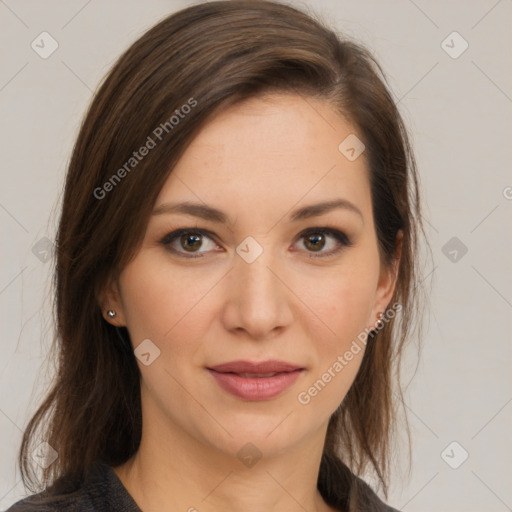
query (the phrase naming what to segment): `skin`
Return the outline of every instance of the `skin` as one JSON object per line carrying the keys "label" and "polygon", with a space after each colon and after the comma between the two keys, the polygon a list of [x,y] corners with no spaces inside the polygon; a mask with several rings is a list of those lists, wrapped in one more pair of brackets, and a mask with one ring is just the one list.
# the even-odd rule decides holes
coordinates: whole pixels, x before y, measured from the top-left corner
{"label": "skin", "polygon": [[[305,406],[296,397],[319,379],[365,328],[372,328],[391,300],[395,285],[396,269],[381,265],[376,239],[365,153],[351,163],[338,149],[339,143],[356,130],[325,101],[288,94],[274,94],[248,100],[218,114],[205,125],[169,176],[156,201],[155,209],[165,203],[185,201],[204,203],[224,211],[230,217],[227,225],[181,213],[162,213],[151,216],[141,249],[116,280],[106,287],[102,302],[107,322],[128,328],[134,348],[148,338],[161,352],[147,367],[140,360],[143,431],[139,450],[130,461],[113,469],[143,511],[249,511],[253,512],[332,511],[319,494],[316,485],[328,420],[348,391],[358,371],[365,347]],[[261,402],[240,399],[221,389],[205,367],[240,359],[256,361],[280,359],[306,368],[293,385],[278,396]],[[361,213],[339,208],[309,219],[289,221],[291,213],[301,207],[340,198],[350,201]],[[179,228],[206,229],[213,234],[182,245],[178,236],[170,245],[180,253],[174,254],[160,242],[167,234]],[[353,246],[343,246],[329,233],[316,244],[310,242],[315,233],[299,238],[304,229],[330,227],[346,233]],[[250,235],[264,251],[253,263],[247,263],[235,250]],[[245,466],[236,454],[248,442],[261,457],[253,467]],[[339,252],[327,257],[316,256],[338,248]],[[106,316],[108,308],[117,311],[114,320]],[[203,257],[186,259],[192,253]]]}

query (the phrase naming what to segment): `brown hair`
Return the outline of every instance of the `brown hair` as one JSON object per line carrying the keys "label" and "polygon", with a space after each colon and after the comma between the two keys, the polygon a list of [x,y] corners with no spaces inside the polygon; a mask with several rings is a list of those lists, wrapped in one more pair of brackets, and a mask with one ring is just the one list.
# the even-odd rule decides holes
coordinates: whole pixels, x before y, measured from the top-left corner
{"label": "brown hair", "polygon": [[[116,277],[139,249],[154,202],[167,177],[200,128],[216,112],[259,93],[285,92],[323,99],[356,127],[366,146],[377,240],[383,264],[390,265],[395,257],[399,230],[403,233],[401,257],[393,302],[401,304],[401,315],[370,335],[361,367],[346,397],[330,420],[317,486],[328,504],[338,508],[362,511],[368,491],[356,477],[372,467],[386,494],[392,438],[395,429],[397,408],[403,401],[399,381],[400,356],[418,310],[418,237],[422,230],[416,166],[402,118],[384,82],[384,74],[369,50],[329,29],[323,22],[290,6],[266,0],[212,1],[192,6],[167,17],[144,34],[117,61],[95,95],[80,130],[69,165],[56,244],[55,294],[56,337],[54,347],[59,361],[55,382],[24,432],[18,460],[25,485],[33,491],[34,474],[29,455],[38,429],[43,429],[40,437],[58,452],[58,459],[41,473],[46,488],[74,479],[82,479],[88,467],[98,459],[114,467],[125,462],[138,450],[141,434],[140,374],[127,331],[113,327],[103,319],[98,298],[109,279]],[[133,152],[155,137],[159,126],[162,137],[142,160],[130,161]]]}

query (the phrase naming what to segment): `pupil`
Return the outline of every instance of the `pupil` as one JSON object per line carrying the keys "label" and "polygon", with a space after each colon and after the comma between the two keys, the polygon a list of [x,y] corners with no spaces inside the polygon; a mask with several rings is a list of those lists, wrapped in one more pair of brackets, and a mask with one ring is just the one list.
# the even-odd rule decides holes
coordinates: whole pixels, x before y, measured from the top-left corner
{"label": "pupil", "polygon": [[[186,234],[187,235],[182,235],[182,244],[185,249],[187,249],[187,246],[193,249],[196,248],[196,249],[200,247],[201,243],[200,237],[198,235],[194,235]],[[191,245],[188,245],[189,242],[191,242]],[[195,248],[194,246],[195,243]]]}
{"label": "pupil", "polygon": [[322,233],[317,235],[312,235],[307,238],[307,239],[310,243],[313,239],[312,245],[313,249],[317,250],[322,248],[323,246],[323,237]]}

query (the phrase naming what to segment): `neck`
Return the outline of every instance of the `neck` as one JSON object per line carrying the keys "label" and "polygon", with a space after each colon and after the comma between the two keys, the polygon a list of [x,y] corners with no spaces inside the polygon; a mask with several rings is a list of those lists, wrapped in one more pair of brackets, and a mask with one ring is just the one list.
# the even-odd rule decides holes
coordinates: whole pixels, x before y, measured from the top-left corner
{"label": "neck", "polygon": [[162,512],[180,510],[190,512],[233,512],[243,510],[254,512],[334,512],[323,500],[317,489],[318,474],[326,429],[326,425],[313,436],[283,453],[257,458],[263,454],[253,445],[248,444],[238,457],[226,453],[193,437],[187,432],[176,427],[163,426],[154,421],[143,421],[143,425],[150,425],[143,429],[141,442],[137,453],[123,465],[114,468],[115,473],[142,510],[146,512]]}

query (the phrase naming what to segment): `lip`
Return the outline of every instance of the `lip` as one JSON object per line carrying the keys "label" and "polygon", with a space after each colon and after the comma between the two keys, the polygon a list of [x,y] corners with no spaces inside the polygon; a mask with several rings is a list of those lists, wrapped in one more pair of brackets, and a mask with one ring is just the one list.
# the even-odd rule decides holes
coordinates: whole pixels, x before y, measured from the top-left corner
{"label": "lip", "polygon": [[[282,361],[271,360],[262,362],[240,361],[234,361],[206,368],[221,388],[233,395],[243,399],[257,401],[269,399],[279,395],[293,384],[304,370],[304,368]],[[259,376],[270,373],[276,373],[272,376]]]}
{"label": "lip", "polygon": [[208,369],[224,373],[259,373],[282,372],[288,372],[302,369],[301,367],[284,361],[276,360],[270,360],[259,362],[255,362],[244,360],[237,360],[210,367]]}

